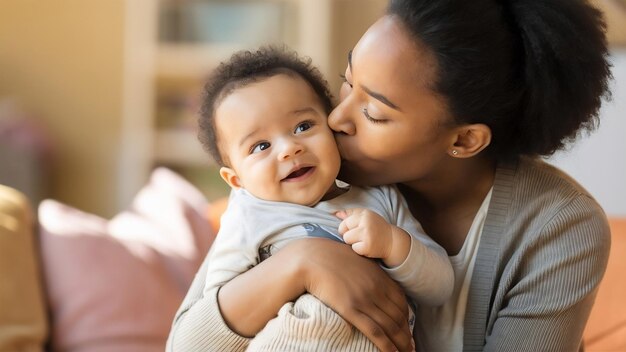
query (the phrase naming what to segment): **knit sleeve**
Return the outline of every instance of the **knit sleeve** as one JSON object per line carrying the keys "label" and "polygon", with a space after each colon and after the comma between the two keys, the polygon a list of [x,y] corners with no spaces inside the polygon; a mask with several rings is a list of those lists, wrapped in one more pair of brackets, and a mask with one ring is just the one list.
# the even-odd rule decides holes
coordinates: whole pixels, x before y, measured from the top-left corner
{"label": "knit sleeve", "polygon": [[245,351],[250,339],[237,334],[229,328],[221,315],[217,299],[219,288],[214,289],[204,292],[208,261],[206,259],[197,274],[181,306],[176,314],[167,343],[166,351],[170,352],[187,351]]}
{"label": "knit sleeve", "polygon": [[277,317],[269,321],[263,330],[257,334],[248,347],[247,352],[274,351],[319,351],[350,352],[354,351],[365,352],[374,352],[379,350],[366,336],[318,299],[309,294],[304,294],[294,302],[289,302],[282,306]]}
{"label": "knit sleeve", "polygon": [[610,232],[605,214],[594,200],[585,195],[580,195],[565,206],[549,220],[532,240],[517,244],[518,250],[522,255],[512,261],[515,265],[514,273],[504,276],[510,278],[509,288],[501,297],[496,296],[496,300],[502,299],[501,309],[496,313],[496,318],[488,327],[484,351],[575,351],[579,348],[584,328],[592,307],[598,287],[607,265],[610,243]]}

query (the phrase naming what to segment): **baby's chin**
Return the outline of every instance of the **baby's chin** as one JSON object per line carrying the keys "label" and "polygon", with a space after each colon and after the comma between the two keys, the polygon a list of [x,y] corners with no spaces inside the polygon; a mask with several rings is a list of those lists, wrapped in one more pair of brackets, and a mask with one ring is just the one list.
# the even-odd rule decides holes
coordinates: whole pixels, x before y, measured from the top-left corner
{"label": "baby's chin", "polygon": [[312,207],[316,205],[321,201],[323,200],[324,196],[324,195],[321,196],[304,200],[300,200],[291,202],[291,203],[298,204],[303,206]]}

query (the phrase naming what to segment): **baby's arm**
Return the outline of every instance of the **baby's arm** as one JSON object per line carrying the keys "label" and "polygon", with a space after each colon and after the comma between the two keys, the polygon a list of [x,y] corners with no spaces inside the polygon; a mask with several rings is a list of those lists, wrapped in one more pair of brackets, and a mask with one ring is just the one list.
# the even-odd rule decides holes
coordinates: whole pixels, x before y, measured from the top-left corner
{"label": "baby's arm", "polygon": [[439,250],[436,243],[431,243],[411,234],[411,244],[410,249],[405,261],[396,267],[388,268],[383,268],[392,278],[401,284],[407,294],[418,304],[429,306],[439,306],[446,302],[452,293],[454,286],[454,273],[448,257],[446,253],[443,249]]}
{"label": "baby's arm", "polygon": [[446,302],[452,294],[454,287],[454,272],[446,251],[425,233],[421,225],[412,215],[404,199],[396,187],[387,186],[382,188],[390,202],[392,210],[391,222],[409,232],[411,240],[410,249],[405,261],[399,265],[390,269],[383,268],[392,278],[401,284],[409,296],[413,298],[416,303],[429,306],[438,306]]}
{"label": "baby's arm", "polygon": [[355,209],[349,209],[337,212],[336,216],[343,220],[340,225],[338,230],[345,243],[349,244],[356,253],[371,258],[380,258],[388,268],[393,268],[403,263],[406,259],[409,253],[411,246],[411,239],[409,234],[399,227],[388,223],[382,216],[373,211],[367,209],[357,208]]}
{"label": "baby's arm", "polygon": [[220,287],[234,278],[250,269],[252,267],[258,264],[258,258],[256,258],[256,251],[252,248],[246,248],[252,244],[239,240],[237,234],[232,232],[219,232],[215,240],[208,255],[208,264],[204,291],[207,292],[217,287]]}
{"label": "baby's arm", "polygon": [[383,269],[396,281],[401,284],[406,293],[417,303],[432,306],[442,305],[450,296],[454,287],[454,273],[447,254],[443,248],[425,234],[419,222],[412,216],[404,199],[395,187],[384,186],[378,188],[378,197],[387,210],[383,217],[370,210],[358,209],[336,212],[337,216],[343,219],[340,229],[346,243],[351,244],[354,251],[362,255],[374,258],[381,258],[385,265]]}
{"label": "baby's arm", "polygon": [[[259,264],[260,260],[258,248],[265,235],[263,231],[254,228],[254,224],[251,223],[237,204],[233,204],[222,216],[220,230],[206,259],[207,264],[203,294],[209,296],[219,289],[218,302],[221,308],[225,308],[237,316],[245,316],[245,319],[240,319],[236,322],[226,319],[228,326],[242,336],[252,336],[264,326],[270,318],[274,316],[280,306],[263,309],[249,310],[245,304],[226,307],[222,307],[224,294],[228,294],[232,297],[238,297],[240,292],[250,288],[240,287],[241,280],[233,280],[246,274],[250,269]],[[229,283],[228,288],[222,287]],[[233,293],[233,286],[237,288]],[[239,302],[243,301],[234,299]]]}
{"label": "baby's arm", "polygon": [[429,238],[418,231],[422,227],[415,221],[409,226],[410,221],[405,221],[404,225],[413,230],[415,234],[411,235],[398,226],[390,224],[381,216],[375,212],[367,209],[356,208],[337,212],[336,215],[343,220],[339,227],[339,232],[347,244],[351,245],[355,252],[365,257],[382,259],[384,265],[383,269],[395,280],[399,282],[408,295],[418,303],[431,306],[442,305],[452,293],[454,276],[451,265],[445,251]]}
{"label": "baby's arm", "polygon": [[[236,277],[220,287],[206,291],[207,272],[209,261],[208,255],[196,276],[181,306],[176,314],[168,339],[167,352],[184,351],[245,351],[251,339],[245,336],[253,336],[264,327],[269,320],[276,316],[283,303],[294,300],[306,290],[300,282],[303,275],[294,261],[299,262],[302,256],[298,250],[291,256],[294,260],[285,259],[281,252],[252,269]],[[258,300],[262,296],[262,305]]]}

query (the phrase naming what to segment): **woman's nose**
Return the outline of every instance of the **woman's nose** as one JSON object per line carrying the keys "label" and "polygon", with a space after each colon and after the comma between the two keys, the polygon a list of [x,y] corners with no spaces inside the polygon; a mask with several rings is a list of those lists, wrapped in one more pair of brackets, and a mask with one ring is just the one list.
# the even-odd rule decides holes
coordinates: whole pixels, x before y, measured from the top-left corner
{"label": "woman's nose", "polygon": [[286,140],[282,142],[279,154],[278,156],[279,160],[285,160],[301,154],[304,150],[302,145],[296,141],[292,140]]}
{"label": "woman's nose", "polygon": [[354,135],[356,132],[356,128],[353,122],[352,123],[351,111],[348,99],[345,99],[337,105],[330,114],[328,118],[328,124],[330,128],[336,132],[345,134],[350,135]]}

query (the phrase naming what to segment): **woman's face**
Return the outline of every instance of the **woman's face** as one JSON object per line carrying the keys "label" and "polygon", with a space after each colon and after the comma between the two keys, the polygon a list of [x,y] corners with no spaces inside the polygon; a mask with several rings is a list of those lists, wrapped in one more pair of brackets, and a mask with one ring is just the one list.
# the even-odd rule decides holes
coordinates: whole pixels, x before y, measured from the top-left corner
{"label": "woman's face", "polygon": [[436,77],[436,61],[429,51],[423,50],[413,41],[397,19],[386,15],[370,27],[351,52],[345,74],[345,80],[340,91],[340,102],[329,117],[329,126],[337,132],[336,138],[343,161],[339,178],[347,182],[359,185],[375,185],[434,180],[445,170],[444,164],[450,159],[448,154],[455,140],[445,99],[433,92],[431,87]]}

